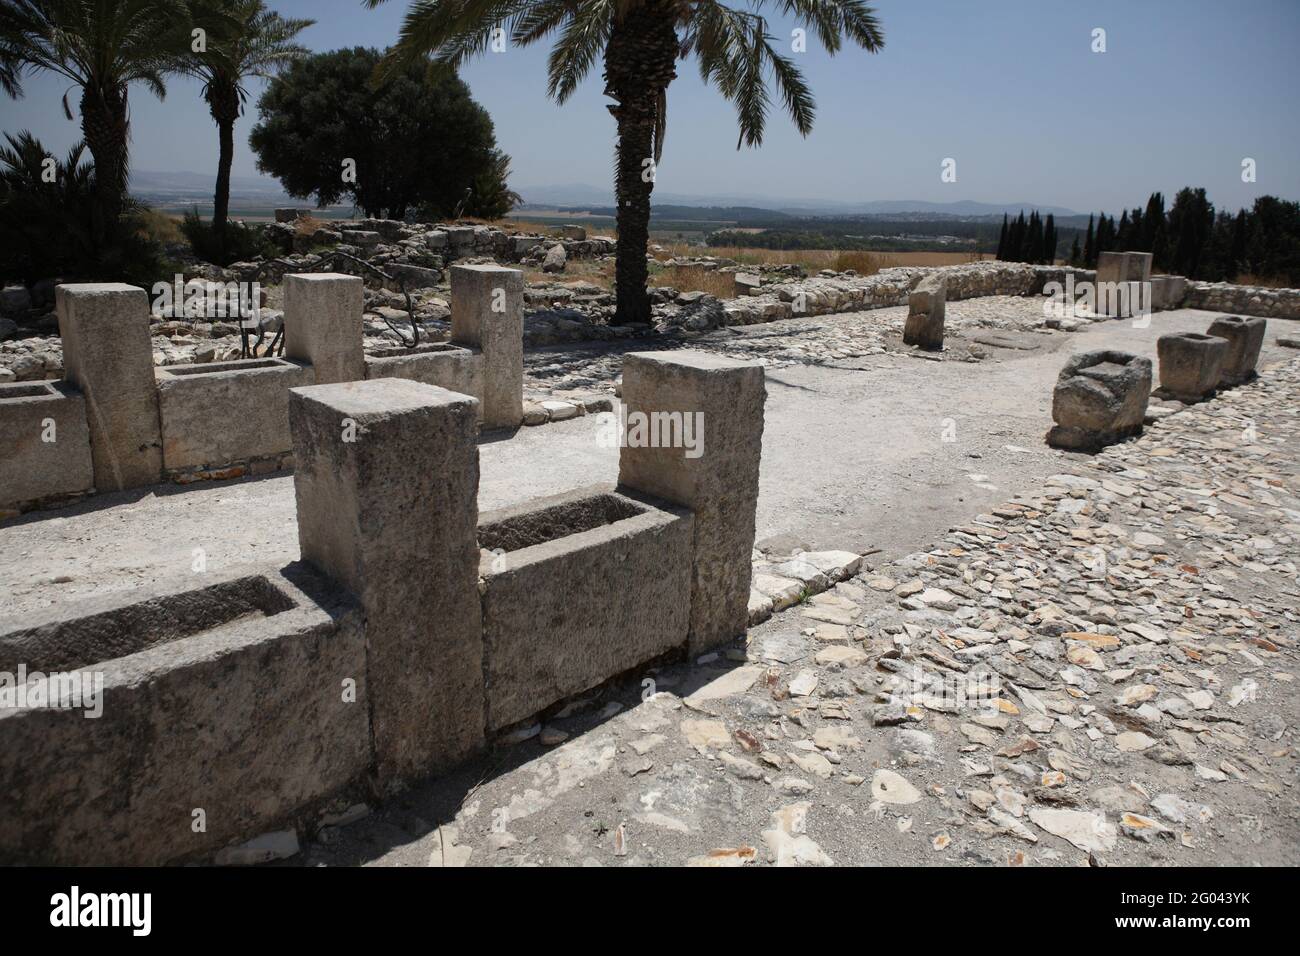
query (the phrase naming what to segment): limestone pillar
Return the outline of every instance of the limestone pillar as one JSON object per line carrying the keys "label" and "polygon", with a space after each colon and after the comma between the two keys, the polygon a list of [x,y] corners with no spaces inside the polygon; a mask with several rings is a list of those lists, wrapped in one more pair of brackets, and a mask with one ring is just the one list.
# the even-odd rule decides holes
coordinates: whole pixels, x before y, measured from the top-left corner
{"label": "limestone pillar", "polygon": [[471,397],[406,379],[378,379],[291,389],[290,420],[296,465],[294,476],[301,554],[305,559],[355,595],[365,611],[367,652],[366,691],[370,700],[379,782],[386,791],[454,765],[484,746],[483,657],[476,532],[478,480],[477,401]]}
{"label": "limestone pillar", "polygon": [[746,633],[752,550],[754,540],[765,395],[763,367],[692,350],[683,351],[630,353],[625,358],[622,395],[626,416],[625,446],[620,453],[620,484],[693,509],[694,522],[689,651],[694,655],[719,647]]}
{"label": "limestone pillar", "polygon": [[333,273],[288,274],[284,278],[284,305],[285,357],[309,362],[314,368],[318,385],[365,379],[363,343],[363,283],[360,277]]}
{"label": "limestone pillar", "polygon": [[56,306],[63,351],[65,380],[79,388],[85,397],[96,490],[103,492],[152,484],[161,481],[162,461],[159,409],[153,362],[148,297],[143,289],[119,283],[66,284],[56,287]]}
{"label": "limestone pillar", "polygon": [[451,269],[451,339],[453,343],[481,349],[484,365],[483,423],[485,428],[518,427],[523,419],[523,272],[494,265],[454,265]]}

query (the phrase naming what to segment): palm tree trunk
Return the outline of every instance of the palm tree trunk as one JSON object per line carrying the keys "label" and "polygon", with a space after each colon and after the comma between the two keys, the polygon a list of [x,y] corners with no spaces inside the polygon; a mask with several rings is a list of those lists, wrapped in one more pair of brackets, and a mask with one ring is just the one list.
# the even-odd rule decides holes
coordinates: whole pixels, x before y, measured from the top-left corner
{"label": "palm tree trunk", "polygon": [[127,187],[128,171],[127,163],[129,130],[126,88],[122,86],[106,89],[95,87],[83,87],[80,103],[83,136],[94,160],[96,182],[95,189],[95,207],[92,211],[92,225],[95,243],[102,244],[119,219],[123,206]]}
{"label": "palm tree trunk", "polygon": [[240,111],[239,89],[237,83],[218,75],[210,80],[205,91],[211,114],[218,128],[219,138],[219,155],[213,205],[212,228],[219,247],[224,255],[228,222],[230,182],[234,148],[234,126]]}
{"label": "palm tree trunk", "polygon": [[646,258],[657,143],[656,131],[661,128],[661,112],[667,87],[676,76],[674,67],[679,50],[672,8],[668,3],[651,3],[638,7],[614,24],[605,52],[605,93],[616,101],[609,108],[617,123],[616,172],[617,232],[615,288],[617,301],[615,322],[619,324],[648,324],[651,319]]}
{"label": "palm tree trunk", "polygon": [[234,120],[219,123],[219,159],[214,198],[213,228],[224,251],[226,230],[228,218],[230,189],[230,182],[234,148],[233,138]]}

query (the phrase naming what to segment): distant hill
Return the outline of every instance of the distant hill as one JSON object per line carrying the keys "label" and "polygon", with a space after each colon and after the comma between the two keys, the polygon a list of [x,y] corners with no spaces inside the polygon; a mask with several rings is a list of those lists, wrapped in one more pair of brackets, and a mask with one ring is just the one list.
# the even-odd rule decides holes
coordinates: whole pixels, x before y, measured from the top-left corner
{"label": "distant hill", "polygon": [[[1027,202],[987,203],[968,200],[941,203],[921,200],[887,200],[853,201],[818,200],[742,195],[703,195],[681,194],[656,190],[653,203],[657,211],[662,207],[683,207],[720,213],[726,209],[746,209],[750,211],[779,212],[795,215],[888,215],[911,213],[959,217],[998,216],[1036,210],[1045,215],[1050,213],[1057,217],[1080,215],[1076,211],[1063,207]],[[563,206],[588,209],[613,207],[613,196],[610,190],[579,184],[526,186],[517,188],[528,206]]]}
{"label": "distant hill", "polygon": [[[197,199],[211,199],[215,186],[215,173],[198,173],[186,171],[162,171],[132,170],[130,176],[130,192],[140,198],[163,197],[181,199],[191,196]],[[251,200],[260,202],[281,201],[288,205],[290,201],[277,181],[268,178],[231,176],[231,200]]]}

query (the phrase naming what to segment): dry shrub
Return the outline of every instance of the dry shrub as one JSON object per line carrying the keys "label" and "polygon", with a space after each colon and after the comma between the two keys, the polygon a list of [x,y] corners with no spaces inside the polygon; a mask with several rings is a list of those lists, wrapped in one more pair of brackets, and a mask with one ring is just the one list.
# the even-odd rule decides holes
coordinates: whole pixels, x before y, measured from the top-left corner
{"label": "dry shrub", "polygon": [[327,225],[325,221],[310,215],[296,217],[294,221],[294,228],[297,235],[305,238],[311,236],[318,230],[325,227]]}
{"label": "dry shrub", "polygon": [[732,299],[735,294],[733,274],[696,266],[672,266],[657,271],[650,279],[650,284],[657,287],[668,286],[680,292],[701,291],[721,299]]}

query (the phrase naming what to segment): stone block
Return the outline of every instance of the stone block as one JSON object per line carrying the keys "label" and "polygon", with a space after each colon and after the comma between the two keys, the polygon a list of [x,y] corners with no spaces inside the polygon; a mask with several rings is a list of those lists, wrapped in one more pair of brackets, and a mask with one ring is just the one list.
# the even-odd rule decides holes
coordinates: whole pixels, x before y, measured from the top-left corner
{"label": "stone block", "polygon": [[494,265],[458,265],[451,268],[451,342],[480,349],[483,359],[482,421],[485,428],[512,428],[520,425],[523,417],[523,272]]}
{"label": "stone block", "polygon": [[1187,280],[1181,276],[1159,275],[1151,278],[1151,306],[1153,310],[1169,310],[1181,308],[1187,293]]}
{"label": "stone block", "polygon": [[[0,856],[7,863],[51,865],[157,865],[200,858],[318,809],[341,795],[361,796],[370,761],[363,632],[359,609],[300,563],[278,571],[221,580],[181,593],[155,588],[91,601],[0,635],[0,658],[8,671],[23,662],[28,673],[26,706],[0,706]],[[64,707],[40,705],[29,694],[35,685],[51,690]],[[100,679],[96,706],[69,696],[79,681],[93,692]],[[343,681],[356,681],[354,699],[344,699]],[[194,828],[200,810],[205,828]]]}
{"label": "stone block", "polygon": [[1152,367],[1149,359],[1118,351],[1091,351],[1072,356],[1061,371],[1054,391],[1052,412],[1055,425],[1047,434],[1047,442],[1052,446],[1069,450],[1092,451],[1141,433],[1152,384]]}
{"label": "stone block", "polygon": [[1228,356],[1229,343],[1225,338],[1199,333],[1176,333],[1162,336],[1157,340],[1160,389],[1165,395],[1187,402],[1197,402],[1211,395],[1218,387],[1224,362]]}
{"label": "stone block", "polygon": [[1094,310],[1097,314],[1118,317],[1127,317],[1148,313],[1152,306],[1152,290],[1149,284],[1151,276],[1152,254],[1141,252],[1101,252],[1098,257]]}
{"label": "stone block", "polygon": [[313,366],[317,385],[360,380],[365,376],[363,344],[363,283],[360,277],[333,273],[305,274],[287,274],[284,278],[284,300],[285,358],[305,361]]}
{"label": "stone block", "polygon": [[162,367],[156,371],[160,407],[164,468],[169,472],[221,465],[286,454],[292,447],[288,417],[289,389],[314,384],[313,367],[304,363],[272,358],[262,358],[218,363]]}
{"label": "stone block", "polygon": [[66,380],[82,391],[86,404],[96,488],[102,492],[153,484],[161,480],[162,455],[158,401],[155,385],[148,296],[143,289],[123,284],[63,284],[56,288],[56,304]]}
{"label": "stone block", "polygon": [[1256,368],[1266,333],[1267,320],[1257,317],[1224,316],[1214,320],[1207,331],[1208,335],[1224,339],[1229,343],[1221,369],[1219,385],[1235,385],[1244,383],[1256,377]]}
{"label": "stone block", "polygon": [[560,227],[561,237],[566,240],[583,241],[587,240],[587,232],[584,226],[573,224],[565,224]]}
{"label": "stone block", "polygon": [[477,587],[477,401],[471,397],[405,379],[387,378],[293,389],[289,400],[301,556],[355,595],[364,609],[373,736],[380,787],[390,791],[423,776],[446,769],[483,747],[484,736],[481,612]]}
{"label": "stone block", "polygon": [[0,447],[5,451],[0,457],[0,510],[47,498],[89,491],[94,485],[90,440],[84,396],[67,383],[51,381],[0,385]]}
{"label": "stone block", "polygon": [[932,350],[941,349],[943,345],[946,302],[946,283],[942,276],[933,274],[924,278],[909,295],[909,313],[905,323],[903,339],[905,344]]}
{"label": "stone block", "polygon": [[625,357],[622,396],[626,417],[625,444],[620,453],[620,484],[689,508],[694,512],[689,652],[699,654],[732,641],[746,631],[765,402],[763,367],[692,350],[679,351],[630,353]]}
{"label": "stone block", "polygon": [[692,519],[689,511],[647,498],[638,499],[603,488],[589,488],[484,515],[480,528],[484,664],[486,672],[488,729],[492,732],[534,715],[554,703],[598,685],[637,666],[686,645],[690,606]]}
{"label": "stone block", "polygon": [[761,278],[757,275],[746,273],[735,273],[734,278],[734,295],[738,297],[759,294],[761,290]]}

